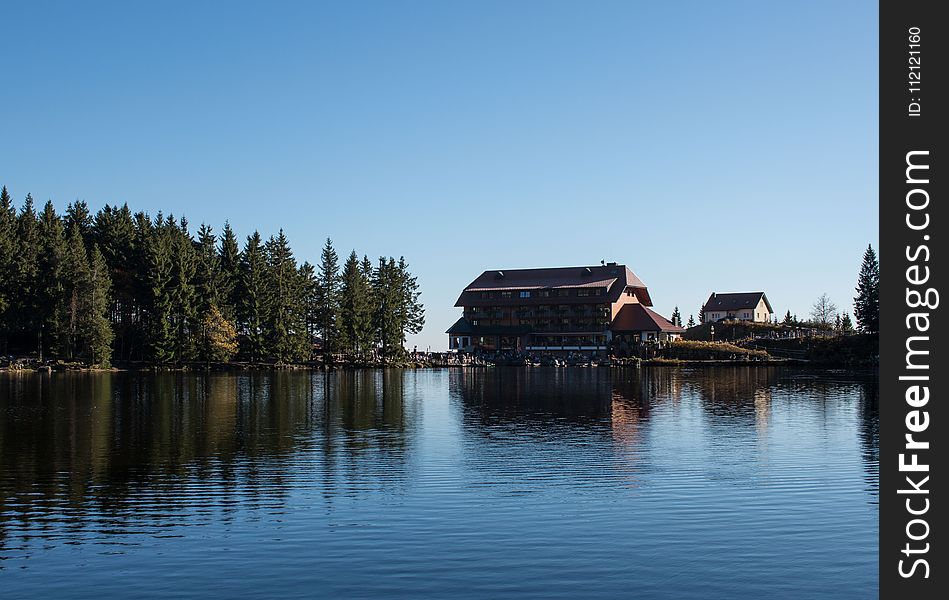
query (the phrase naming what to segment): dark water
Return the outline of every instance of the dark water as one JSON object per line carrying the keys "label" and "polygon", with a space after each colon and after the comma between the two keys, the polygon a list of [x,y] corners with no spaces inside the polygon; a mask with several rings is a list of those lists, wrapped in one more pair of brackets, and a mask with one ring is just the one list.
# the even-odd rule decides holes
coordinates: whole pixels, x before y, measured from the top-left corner
{"label": "dark water", "polygon": [[653,598],[869,598],[877,595],[878,391],[870,375],[743,367],[708,370],[513,369],[226,375],[0,375],[0,594],[4,598],[37,597],[418,597]]}

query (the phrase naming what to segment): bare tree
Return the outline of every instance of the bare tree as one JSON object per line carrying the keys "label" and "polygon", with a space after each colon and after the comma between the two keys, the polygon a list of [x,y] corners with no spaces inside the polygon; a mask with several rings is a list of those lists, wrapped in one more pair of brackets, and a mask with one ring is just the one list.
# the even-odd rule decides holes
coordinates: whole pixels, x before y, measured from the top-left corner
{"label": "bare tree", "polygon": [[814,323],[821,328],[829,328],[838,315],[836,306],[826,293],[823,293],[813,305],[810,314]]}

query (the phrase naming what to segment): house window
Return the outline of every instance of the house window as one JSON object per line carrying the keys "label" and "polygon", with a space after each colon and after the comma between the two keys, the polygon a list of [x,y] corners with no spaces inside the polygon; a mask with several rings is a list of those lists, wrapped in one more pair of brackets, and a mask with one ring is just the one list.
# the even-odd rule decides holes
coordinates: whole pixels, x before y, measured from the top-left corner
{"label": "house window", "polygon": [[472,322],[471,322],[473,326],[477,326],[479,322],[478,320],[472,320]]}
{"label": "house window", "polygon": [[558,296],[565,297],[565,296],[569,296],[569,290],[565,289],[562,289],[558,290]]}
{"label": "house window", "polygon": [[589,296],[591,291],[587,288],[582,288],[578,290],[577,295],[580,296]]}
{"label": "house window", "polygon": [[502,291],[501,294],[501,298],[511,298],[512,296],[512,292],[510,291]]}
{"label": "house window", "polygon": [[520,291],[519,296],[521,298],[530,298],[531,296],[531,292],[529,291]]}
{"label": "house window", "polygon": [[548,290],[544,290],[540,291],[540,296],[543,297],[549,297],[550,295],[550,291]]}

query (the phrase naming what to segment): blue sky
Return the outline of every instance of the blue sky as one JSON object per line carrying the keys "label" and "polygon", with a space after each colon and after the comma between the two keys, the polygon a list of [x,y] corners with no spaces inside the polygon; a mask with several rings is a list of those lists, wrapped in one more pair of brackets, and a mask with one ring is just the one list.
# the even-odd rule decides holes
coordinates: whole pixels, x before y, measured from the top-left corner
{"label": "blue sky", "polygon": [[193,225],[230,221],[242,238],[256,228],[267,236],[284,227],[299,258],[316,262],[324,238],[331,236],[340,254],[404,255],[419,276],[427,312],[427,328],[409,343],[443,349],[446,329],[461,312],[452,306],[462,288],[484,269],[593,264],[603,259],[626,263],[647,283],[658,310],[668,316],[677,304],[687,320],[711,292],[765,290],[776,310],[805,316],[821,292],[849,310],[862,252],[878,240],[877,135],[877,6],[867,2],[405,2],[7,3],[0,46],[0,178],[19,203],[28,192],[61,208],[78,197],[94,208],[127,201],[133,210],[185,214]]}

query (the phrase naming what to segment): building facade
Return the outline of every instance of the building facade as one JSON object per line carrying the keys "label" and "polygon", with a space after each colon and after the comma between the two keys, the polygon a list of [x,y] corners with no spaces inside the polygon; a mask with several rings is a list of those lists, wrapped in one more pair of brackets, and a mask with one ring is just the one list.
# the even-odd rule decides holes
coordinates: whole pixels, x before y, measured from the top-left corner
{"label": "building facade", "polygon": [[772,308],[764,292],[731,293],[720,293],[712,292],[704,306],[704,318],[703,322],[707,323],[727,319],[757,322],[770,322],[774,315]]}
{"label": "building facade", "polygon": [[607,263],[597,266],[486,271],[465,287],[455,305],[463,309],[463,315],[448,331],[450,349],[462,352],[486,352],[509,351],[544,352],[573,351],[605,354],[616,336],[628,336],[629,340],[641,341],[670,339],[678,336],[683,331],[650,309],[652,302],[646,285],[625,265]]}

